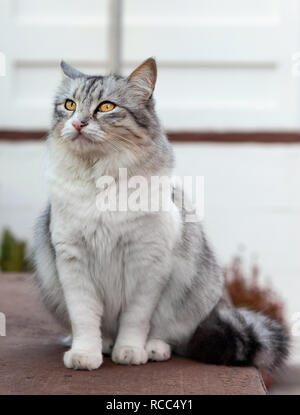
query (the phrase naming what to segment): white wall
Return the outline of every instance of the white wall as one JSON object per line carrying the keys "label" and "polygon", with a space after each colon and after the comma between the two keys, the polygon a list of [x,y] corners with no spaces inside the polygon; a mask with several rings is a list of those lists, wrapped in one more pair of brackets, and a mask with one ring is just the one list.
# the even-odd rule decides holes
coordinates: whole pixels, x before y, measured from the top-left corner
{"label": "white wall", "polygon": [[[127,73],[142,60],[152,55],[158,59],[159,75],[156,93],[159,109],[165,126],[170,130],[230,130],[295,129],[300,128],[299,77],[292,77],[292,57],[300,48],[300,1],[293,0],[186,0],[183,4],[182,0],[123,0],[123,74]],[[7,76],[0,78],[0,128],[27,129],[47,128],[51,111],[51,101],[55,87],[61,76],[58,65],[61,58],[90,73],[106,73],[108,64],[108,0],[85,0],[83,7],[81,0],[54,0],[50,1],[28,0],[0,0],[0,51],[5,53],[7,60]]]}
{"label": "white wall", "polygon": [[[300,311],[299,294],[300,263],[299,258],[300,236],[300,145],[296,145],[224,144],[175,144],[177,163],[176,173],[181,176],[188,175],[194,176],[199,175],[205,177],[205,209],[204,226],[222,264],[227,264],[237,252],[241,244],[246,248],[245,255],[248,259],[256,257],[265,277],[277,288],[288,303],[290,312]],[[45,150],[43,143],[0,143],[0,229],[8,225],[17,236],[32,241],[32,230],[34,221],[46,201],[46,186],[44,178]]]}

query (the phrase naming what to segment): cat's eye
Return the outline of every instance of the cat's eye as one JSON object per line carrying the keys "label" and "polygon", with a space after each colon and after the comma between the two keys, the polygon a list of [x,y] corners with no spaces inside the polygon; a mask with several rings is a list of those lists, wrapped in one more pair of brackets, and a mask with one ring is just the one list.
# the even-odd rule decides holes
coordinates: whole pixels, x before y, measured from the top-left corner
{"label": "cat's eye", "polygon": [[76,103],[73,101],[69,99],[67,99],[65,103],[65,108],[70,111],[75,111],[76,107]]}
{"label": "cat's eye", "polygon": [[112,103],[108,101],[106,101],[99,105],[98,110],[100,112],[108,112],[114,109],[115,108],[115,104]]}

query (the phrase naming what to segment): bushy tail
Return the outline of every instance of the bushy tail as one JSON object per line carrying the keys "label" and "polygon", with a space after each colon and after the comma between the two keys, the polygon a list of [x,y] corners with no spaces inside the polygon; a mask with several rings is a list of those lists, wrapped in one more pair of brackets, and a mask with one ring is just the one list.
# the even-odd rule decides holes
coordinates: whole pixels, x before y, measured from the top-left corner
{"label": "bushy tail", "polygon": [[260,313],[241,308],[228,308],[222,307],[214,310],[205,321],[202,322],[195,332],[188,346],[188,355],[193,358],[209,364],[236,366],[254,366],[262,369],[266,371],[272,371],[283,364],[289,353],[289,335],[286,329],[278,322]]}

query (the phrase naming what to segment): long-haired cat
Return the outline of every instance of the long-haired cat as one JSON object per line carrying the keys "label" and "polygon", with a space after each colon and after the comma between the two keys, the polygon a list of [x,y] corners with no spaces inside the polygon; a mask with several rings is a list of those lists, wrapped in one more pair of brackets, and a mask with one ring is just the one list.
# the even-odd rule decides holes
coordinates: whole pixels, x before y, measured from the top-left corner
{"label": "long-haired cat", "polygon": [[162,361],[170,358],[172,352],[195,358],[207,363],[237,365],[253,365],[269,370],[281,365],[288,353],[288,334],[280,324],[262,314],[247,310],[232,308],[223,298],[224,290],[223,275],[207,242],[199,221],[189,222],[185,220],[186,211],[177,205],[180,187],[172,186],[165,195],[170,203],[170,210],[103,211],[97,207],[97,199],[104,190],[96,184],[101,176],[111,176],[119,186],[119,168],[127,169],[128,178],[141,175],[148,180],[153,176],[166,176],[171,178],[174,161],[172,148],[163,131],[155,111],[153,96],[157,73],[155,59],[149,58],[127,77],[114,75],[104,76],[91,76],[82,73],[64,62],[60,65],[65,75],[56,95],[52,126],[48,140],[48,156],[49,204],[37,223],[35,238],[36,275],[45,303],[61,323],[69,327],[72,333],[72,346],[64,355],[64,362],[67,368],[96,370],[101,364],[103,353],[111,355],[113,362],[121,364],[144,364],[149,360]]}

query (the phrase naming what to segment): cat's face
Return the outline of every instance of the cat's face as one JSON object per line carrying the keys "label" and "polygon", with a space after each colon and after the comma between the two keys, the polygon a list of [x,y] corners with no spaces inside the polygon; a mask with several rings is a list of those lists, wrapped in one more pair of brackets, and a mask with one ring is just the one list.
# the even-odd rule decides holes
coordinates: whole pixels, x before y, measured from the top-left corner
{"label": "cat's face", "polygon": [[141,65],[127,78],[113,75],[105,76],[91,76],[81,73],[64,62],[61,64],[65,77],[60,86],[55,102],[53,128],[53,136],[67,145],[76,152],[87,153],[99,151],[103,153],[124,151],[126,149],[134,150],[146,144],[151,138],[151,132],[157,128],[158,124],[154,109],[152,95],[156,80],[156,63],[151,57]]}

